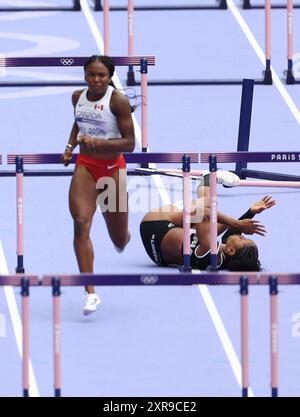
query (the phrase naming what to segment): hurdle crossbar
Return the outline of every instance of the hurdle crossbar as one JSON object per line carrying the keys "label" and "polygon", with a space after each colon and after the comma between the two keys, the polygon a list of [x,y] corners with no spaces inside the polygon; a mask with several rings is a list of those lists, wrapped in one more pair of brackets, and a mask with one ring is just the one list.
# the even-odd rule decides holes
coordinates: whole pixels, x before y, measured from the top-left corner
{"label": "hurdle crossbar", "polygon": [[[127,163],[181,163],[183,155],[186,154],[190,155],[192,163],[209,163],[209,157],[211,154],[216,155],[218,163],[252,162],[259,163],[295,163],[300,162],[300,151],[286,151],[264,152],[247,152],[242,151],[238,152],[204,152],[200,153],[190,152],[160,153],[123,153],[124,157]],[[55,153],[44,153],[40,154],[34,153],[13,153],[7,155],[7,164],[15,164],[15,158],[18,156],[22,158],[24,164],[57,164],[61,163],[61,154]],[[77,154],[73,154],[72,163],[76,161]]]}
{"label": "hurdle crossbar", "polygon": [[288,188],[300,188],[300,181],[261,181],[263,180],[255,181],[241,180],[239,186],[244,187],[259,187]]}
{"label": "hurdle crossbar", "polygon": [[73,5],[69,6],[38,6],[18,7],[2,7],[0,8],[0,12],[20,12],[49,11],[81,11],[80,0],[74,0],[72,1]]}
{"label": "hurdle crossbar", "polygon": [[300,180],[300,176],[295,175],[278,173],[274,172],[270,172],[255,170],[246,169],[242,169],[240,172],[236,172],[236,174],[240,176],[242,178],[250,178],[275,182],[277,181],[284,182],[299,182]]}
{"label": "hurdle crossbar", "polygon": [[[199,157],[198,153],[192,152],[187,152],[183,153],[178,152],[174,153],[141,153],[124,153],[123,155],[127,163],[135,163],[139,164],[144,163],[182,163],[182,158],[185,154],[189,154],[191,158],[192,163],[199,163]],[[56,153],[52,154],[46,153],[42,154],[24,153],[18,154],[9,154],[7,157],[7,164],[16,164],[16,157],[22,158],[24,164],[61,164],[61,154]],[[78,154],[73,154],[71,163],[75,163],[77,158]]]}
{"label": "hurdle crossbar", "polygon": [[195,285],[208,285],[215,286],[222,285],[229,286],[240,285],[240,276],[246,276],[248,280],[248,285],[254,286],[263,285],[268,285],[270,277],[276,277],[278,285],[300,285],[300,273],[264,272],[229,272],[223,271],[218,273],[201,271],[201,273],[192,274],[188,273],[165,273],[113,274],[89,274],[85,273],[77,274],[46,274],[42,276],[28,274],[0,275],[0,286],[10,285],[15,286],[21,286],[23,278],[28,278],[30,286],[52,286],[52,278],[59,279],[61,286],[81,286],[85,285],[106,286],[155,286],[176,285],[184,286]]}
{"label": "hurdle crossbar", "polygon": [[81,286],[85,285],[106,286],[154,286],[177,285],[182,286],[199,285],[220,286],[218,285],[231,286],[240,285],[240,276],[246,276],[248,279],[248,285],[255,286],[264,285],[268,285],[270,277],[276,277],[278,285],[300,285],[300,273],[264,272],[231,272],[227,271],[217,272],[201,271],[201,273],[192,274],[183,272],[169,273],[109,274],[89,274],[85,273],[77,274],[60,274],[54,273],[41,276],[33,274],[8,274],[0,275],[0,286],[7,286],[7,285],[19,287],[22,285],[22,279],[27,278],[30,286],[52,286],[52,278],[60,279],[60,286]]}
{"label": "hurdle crossbar", "polygon": [[[148,5],[140,5],[134,6],[134,11],[173,11],[196,10],[212,10],[227,9],[227,0],[216,0],[216,5],[204,4],[194,5],[190,4],[172,5],[152,5],[146,6]],[[109,6],[110,11],[127,11],[127,6]],[[103,4],[102,6],[103,1],[99,0],[95,0],[95,11],[103,11]],[[202,1],[200,0],[199,3]]]}
{"label": "hurdle crossbar", "polygon": [[[74,170],[63,169],[61,170],[57,170],[50,169],[52,170],[24,170],[23,174],[24,176],[33,177],[55,177],[68,176],[72,176],[74,172]],[[15,177],[17,173],[13,170],[0,170],[0,177]]]}
{"label": "hurdle crossbar", "polygon": [[[149,80],[147,85],[154,86],[199,86],[203,85],[204,86],[208,85],[215,86],[227,86],[242,85],[243,81],[242,79],[163,79],[161,80]],[[270,83],[265,81],[265,79],[257,79],[253,81],[257,85],[269,85]],[[130,83],[128,80],[127,86],[138,86],[142,84],[138,81],[134,81],[134,83]]]}
{"label": "hurdle crossbar", "polygon": [[18,286],[18,287],[22,285],[22,279],[26,278],[27,279],[28,279],[30,287],[31,286],[40,286],[42,281],[41,282],[41,278],[37,275],[27,274],[1,274],[0,277],[0,286]]}
{"label": "hurdle crossbar", "polygon": [[[289,163],[300,162],[300,151],[289,151],[281,152],[283,151],[267,152],[251,152],[242,151],[238,152],[215,152],[212,154],[216,155],[218,163],[226,163],[245,162],[268,163]],[[211,152],[204,152],[199,154],[199,163],[208,163]]]}
{"label": "hurdle crossbar", "polygon": [[[0,57],[0,68],[29,67],[79,67],[77,66],[83,67],[88,57]],[[131,66],[129,67],[139,66],[142,74],[141,81],[143,84],[143,88],[141,93],[146,101],[147,95],[147,84],[148,86],[147,72],[142,70],[146,67],[155,65],[155,56],[116,56],[111,58],[116,66]],[[86,84],[83,80],[55,81],[10,81],[0,80],[0,87],[51,87],[86,86]]]}
{"label": "hurdle crossbar", "polygon": [[[263,187],[286,188],[300,188],[300,179],[293,181],[284,181],[260,180],[256,181],[240,180],[239,186],[244,187]],[[23,177],[64,177],[73,175],[74,171],[66,169],[59,170],[48,169],[50,170],[24,170]],[[141,176],[162,175],[175,177],[182,178],[183,176],[182,171],[178,170],[168,170],[168,169],[153,171],[149,170],[149,171],[137,168],[128,172],[127,171],[127,175],[143,175]],[[0,177],[11,177],[15,178],[16,174],[15,170],[0,170]],[[195,180],[199,180],[204,174],[200,171],[196,171],[192,170],[191,172],[190,179]]]}
{"label": "hurdle crossbar", "polygon": [[[83,67],[89,57],[77,57],[69,56],[67,57],[0,57],[0,68],[17,67],[79,67],[77,66]],[[155,56],[115,56],[111,58],[116,66],[129,66],[127,65],[140,66],[142,58],[147,60],[147,65],[154,66],[155,64]]]}
{"label": "hurdle crossbar", "polygon": [[[246,10],[249,9],[264,9],[266,5],[262,4],[253,4],[252,5],[251,0],[243,0],[242,4],[242,8]],[[272,4],[271,7],[273,9],[286,9],[286,4],[282,3],[283,4]],[[300,4],[298,3],[296,4],[294,4],[294,8],[300,8]]]}
{"label": "hurdle crossbar", "polygon": [[[261,187],[296,188],[300,188],[300,179],[296,181],[279,181],[281,180],[276,181],[268,180],[264,181],[262,180],[256,181],[240,180],[239,186],[246,187]],[[164,175],[176,177],[181,178],[183,177],[183,172],[179,169],[167,169],[169,168],[161,169],[151,169],[135,168],[133,175],[137,173],[141,175]],[[199,180],[203,175],[207,174],[207,171],[195,170],[190,170],[190,179],[195,180]]]}
{"label": "hurdle crossbar", "polygon": [[[300,188],[300,180],[294,181],[279,181],[265,180],[267,181],[260,180],[256,181],[240,180],[239,186],[244,187],[285,188]],[[63,177],[72,176],[74,172],[73,170],[55,170],[52,169],[48,170],[24,170],[23,177]],[[127,172],[127,175],[144,175],[148,176],[153,175],[163,175],[181,178],[183,177],[183,174],[166,170],[159,170],[156,172],[153,171],[149,172],[137,169]],[[0,177],[11,177],[15,178],[16,172],[12,170],[0,170]],[[195,171],[191,171],[190,179],[195,180],[199,180],[202,176],[202,172],[200,175]]]}

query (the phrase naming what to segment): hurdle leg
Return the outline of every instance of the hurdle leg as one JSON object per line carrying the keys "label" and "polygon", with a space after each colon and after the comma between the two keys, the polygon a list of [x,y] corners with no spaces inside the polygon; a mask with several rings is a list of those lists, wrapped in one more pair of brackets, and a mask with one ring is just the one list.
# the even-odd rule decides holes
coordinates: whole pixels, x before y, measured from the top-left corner
{"label": "hurdle leg", "polygon": [[96,11],[102,11],[102,9],[101,0],[94,0],[95,4],[94,9]]}
{"label": "hurdle leg", "polygon": [[[147,59],[142,58],[140,67],[141,75],[141,101],[142,99],[141,106],[141,119],[142,141],[142,152],[148,152],[148,64]],[[148,164],[141,164],[141,168],[149,168]]]}
{"label": "hurdle leg", "polygon": [[[254,88],[254,80],[250,79],[243,79],[242,91],[240,111],[239,129],[238,134],[238,138],[237,151],[248,151],[249,149],[250,132],[251,126],[252,109]],[[242,174],[242,170],[247,168],[247,162],[237,162],[235,169],[236,173],[242,178],[246,178]]]}
{"label": "hurdle leg", "polygon": [[109,31],[110,27],[109,22],[109,11],[110,9],[109,0],[103,0],[103,28],[104,48],[104,55],[109,55],[109,51],[110,39]]}
{"label": "hurdle leg", "polygon": [[23,161],[23,157],[17,156],[15,161],[16,165],[16,204],[17,226],[17,260],[16,273],[24,273],[25,271],[23,262],[24,260],[23,256],[24,248],[24,214],[23,207],[24,195],[23,184],[24,176]]}
{"label": "hurdle leg", "polygon": [[242,8],[245,9],[251,9],[252,7],[250,1],[251,0],[243,0]]}
{"label": "hurdle leg", "polygon": [[217,255],[218,251],[217,244],[217,176],[216,178],[217,170],[217,159],[215,154],[209,155],[210,187],[210,248],[211,252],[210,257],[210,265],[207,269],[210,271],[217,271]]}
{"label": "hurdle leg", "polygon": [[180,271],[186,272],[191,272],[190,255],[190,228],[191,218],[190,209],[191,211],[190,190],[191,187],[190,182],[190,156],[185,154],[183,157],[182,167],[183,175],[183,231],[184,235],[183,242],[183,265]]}
{"label": "hurdle leg", "polygon": [[228,8],[227,5],[227,0],[219,0],[219,9],[223,9],[223,10]]}
{"label": "hurdle leg", "polygon": [[278,363],[278,294],[277,277],[269,277],[270,304],[270,333],[271,355],[271,397],[278,397],[279,368]]}
{"label": "hurdle leg", "polygon": [[265,0],[265,50],[266,64],[266,68],[264,72],[264,84],[269,85],[273,84],[272,83],[271,61],[271,0]]}
{"label": "hurdle leg", "polygon": [[54,397],[61,397],[61,324],[60,301],[60,297],[61,293],[60,288],[60,280],[56,278],[53,278],[52,281],[53,308],[53,340],[54,362]]}
{"label": "hurdle leg", "polygon": [[293,0],[287,0],[287,32],[288,54],[288,67],[286,73],[286,84],[295,84],[295,80],[293,72]]}
{"label": "hurdle leg", "polygon": [[248,397],[249,379],[249,319],[248,296],[248,279],[245,275],[240,278],[240,284],[241,306],[241,353],[242,375],[242,397]]}
{"label": "hurdle leg", "polygon": [[29,397],[29,337],[29,278],[22,278],[21,283],[22,308],[22,377],[23,393],[23,397]]}
{"label": "hurdle leg", "polygon": [[[127,9],[128,17],[128,56],[133,56],[134,54],[134,0],[128,0],[128,5]],[[127,86],[132,86],[136,85],[135,78],[134,68],[131,64],[128,68],[127,77]]]}
{"label": "hurdle leg", "polygon": [[76,11],[80,11],[81,9],[80,0],[74,0],[74,5],[73,10]]}

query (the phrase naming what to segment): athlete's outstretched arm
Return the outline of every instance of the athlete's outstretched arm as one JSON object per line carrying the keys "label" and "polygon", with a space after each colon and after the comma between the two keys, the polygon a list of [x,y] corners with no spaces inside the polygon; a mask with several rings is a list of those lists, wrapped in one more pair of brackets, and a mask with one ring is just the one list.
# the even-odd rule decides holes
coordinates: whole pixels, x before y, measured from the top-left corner
{"label": "athlete's outstretched arm", "polygon": [[[250,219],[252,219],[255,215],[260,213],[263,211],[272,207],[276,204],[276,201],[270,196],[265,196],[260,200],[252,204],[250,208],[239,218],[239,220]],[[227,230],[225,234],[222,236],[222,243],[226,243],[226,241],[228,237],[234,234],[241,234],[241,233],[238,229],[232,228],[226,229],[224,225],[221,225],[220,230],[222,234],[225,230]]]}

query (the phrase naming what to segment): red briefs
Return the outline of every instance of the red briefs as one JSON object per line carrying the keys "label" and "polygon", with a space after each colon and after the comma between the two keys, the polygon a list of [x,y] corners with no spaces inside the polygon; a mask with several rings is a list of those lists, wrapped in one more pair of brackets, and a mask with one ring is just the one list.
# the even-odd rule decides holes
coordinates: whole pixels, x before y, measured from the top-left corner
{"label": "red briefs", "polygon": [[117,170],[126,168],[126,162],[123,156],[124,155],[120,155],[116,158],[103,160],[90,157],[84,154],[79,154],[77,158],[76,165],[81,165],[85,166],[87,170],[88,170],[95,180],[97,182],[98,179],[104,177],[111,177],[113,173]]}

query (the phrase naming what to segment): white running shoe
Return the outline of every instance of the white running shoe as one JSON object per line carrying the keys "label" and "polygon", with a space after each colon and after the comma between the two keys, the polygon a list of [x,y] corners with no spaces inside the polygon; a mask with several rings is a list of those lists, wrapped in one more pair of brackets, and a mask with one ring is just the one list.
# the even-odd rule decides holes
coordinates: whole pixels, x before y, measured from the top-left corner
{"label": "white running shoe", "polygon": [[89,315],[96,311],[96,309],[97,305],[101,303],[101,300],[96,293],[85,294],[85,300],[84,304],[83,313],[85,316]]}
{"label": "white running shoe", "polygon": [[223,184],[224,186],[231,187],[239,186],[240,184],[240,178],[235,174],[231,172],[227,171],[222,171],[218,170],[217,173],[217,183],[219,184]]}

